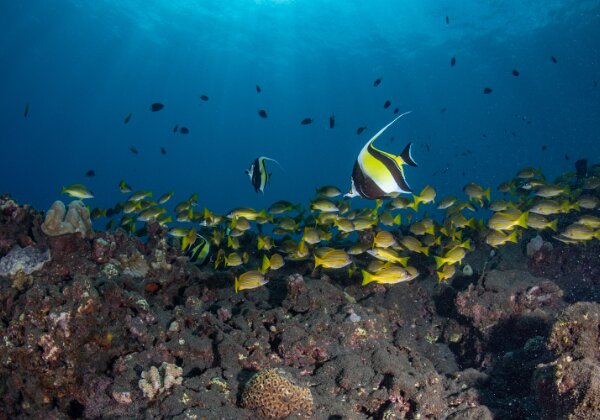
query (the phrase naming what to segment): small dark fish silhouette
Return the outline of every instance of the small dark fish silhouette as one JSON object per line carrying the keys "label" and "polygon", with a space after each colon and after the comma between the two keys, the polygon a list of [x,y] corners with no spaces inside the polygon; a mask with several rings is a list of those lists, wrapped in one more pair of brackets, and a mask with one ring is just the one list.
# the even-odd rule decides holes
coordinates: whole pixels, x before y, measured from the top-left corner
{"label": "small dark fish silhouette", "polygon": [[200,94],[200,99],[203,101],[208,101],[209,99],[210,98],[206,95],[202,94],[201,96]]}
{"label": "small dark fish silhouette", "polygon": [[256,91],[257,93],[261,93],[262,89],[261,88],[257,83],[255,87],[256,89]]}
{"label": "small dark fish silhouette", "polygon": [[160,147],[160,150],[162,155],[166,155],[166,153],[167,153],[165,148],[164,147]]}
{"label": "small dark fish silhouette", "polygon": [[543,150],[541,151],[545,151],[547,148],[547,146],[546,145],[542,145],[541,149]]}
{"label": "small dark fish silhouette", "polygon": [[139,153],[138,150],[134,147],[133,146],[128,149],[132,152],[130,153],[132,153],[136,155],[140,154]]}
{"label": "small dark fish silhouette", "polygon": [[388,100],[386,100],[383,106],[386,109],[390,107],[391,106],[391,102]]}
{"label": "small dark fish silhouette", "polygon": [[445,19],[446,24],[449,24],[449,18],[447,15]]}
{"label": "small dark fish silhouette", "polygon": [[447,111],[447,108],[444,107],[440,109],[440,112],[443,113]]}
{"label": "small dark fish silhouette", "polygon": [[329,117],[329,126],[330,128],[334,128],[335,124],[335,118],[333,114]]}
{"label": "small dark fish silhouette", "polygon": [[27,102],[24,109],[24,114],[23,114],[25,118],[27,118],[29,111],[29,105]]}
{"label": "small dark fish silhouette", "polygon": [[557,63],[557,59],[553,56],[550,57],[552,62],[555,63]]}
{"label": "small dark fish silhouette", "polygon": [[258,111],[258,113],[261,118],[265,118],[266,120],[267,116],[267,112],[263,109],[262,109]]}
{"label": "small dark fish silhouette", "polygon": [[373,85],[375,87],[379,86],[381,84],[382,80],[382,78],[378,78],[374,80]]}
{"label": "small dark fish silhouette", "polygon": [[511,133],[513,137],[517,137],[516,133],[514,131],[512,132]]}
{"label": "small dark fish silhouette", "polygon": [[520,74],[518,70],[517,69],[513,69],[512,71],[512,75],[516,77],[518,77]]}
{"label": "small dark fish silhouette", "polygon": [[396,114],[400,113],[399,112],[399,108],[395,108],[393,113]]}
{"label": "small dark fish silhouette", "polygon": [[451,66],[455,66],[456,62],[456,58],[453,56],[451,59],[450,64]]}
{"label": "small dark fish silhouette", "polygon": [[181,126],[179,130],[181,134],[187,134],[189,133],[189,129],[186,127]]}
{"label": "small dark fish silhouette", "polygon": [[593,84],[593,85],[596,89],[597,85],[597,81],[594,81]]}
{"label": "small dark fish silhouette", "polygon": [[466,177],[466,174],[464,170],[462,173],[463,178],[465,175]]}
{"label": "small dark fish silhouette", "polygon": [[426,148],[427,152],[430,152],[430,147],[427,143],[426,145]]}
{"label": "small dark fish silhouette", "polygon": [[132,115],[132,113],[130,113],[125,117],[124,122],[124,124],[128,124],[131,119]]}
{"label": "small dark fish silhouette", "polygon": [[173,129],[173,133],[174,131],[176,133],[178,130],[178,125],[175,125]]}
{"label": "small dark fish silhouette", "polygon": [[359,135],[363,133],[366,129],[368,127],[364,126],[361,126],[363,127],[359,127],[356,131],[356,134]]}
{"label": "small dark fish silhouette", "polygon": [[569,160],[569,158],[570,160],[569,155],[565,154],[565,160]]}
{"label": "small dark fish silhouette", "polygon": [[165,106],[161,103],[153,103],[150,107],[151,112],[156,112],[162,110],[164,107]]}
{"label": "small dark fish silhouette", "polygon": [[492,88],[486,87],[483,89],[483,93],[485,94],[489,94],[492,93],[493,89],[492,91]]}
{"label": "small dark fish silhouette", "polygon": [[310,118],[305,118],[301,121],[301,125],[308,125],[312,123],[314,121]]}
{"label": "small dark fish silhouette", "polygon": [[94,177],[96,175],[94,170],[88,170],[85,174],[86,177]]}

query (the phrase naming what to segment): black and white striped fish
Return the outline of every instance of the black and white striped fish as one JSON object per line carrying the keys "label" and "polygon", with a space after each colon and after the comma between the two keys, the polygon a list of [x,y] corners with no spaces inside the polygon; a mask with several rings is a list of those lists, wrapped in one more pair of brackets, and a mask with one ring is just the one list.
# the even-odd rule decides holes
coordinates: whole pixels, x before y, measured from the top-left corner
{"label": "black and white striped fish", "polygon": [[411,155],[411,143],[408,144],[400,155],[396,156],[378,149],[373,146],[373,142],[388,128],[400,118],[411,112],[409,111],[400,115],[384,127],[369,140],[362,149],[354,165],[351,180],[351,189],[349,193],[344,196],[349,197],[354,197],[358,196],[369,199],[379,199],[393,197],[401,193],[411,193],[412,191],[405,179],[403,165],[417,166]]}
{"label": "black and white striped fish", "polygon": [[264,190],[268,181],[270,180],[271,174],[267,172],[265,161],[269,160],[274,162],[281,166],[276,160],[266,157],[262,156],[255,159],[250,166],[246,171],[246,173],[250,178],[252,184],[256,192],[260,192],[264,194]]}

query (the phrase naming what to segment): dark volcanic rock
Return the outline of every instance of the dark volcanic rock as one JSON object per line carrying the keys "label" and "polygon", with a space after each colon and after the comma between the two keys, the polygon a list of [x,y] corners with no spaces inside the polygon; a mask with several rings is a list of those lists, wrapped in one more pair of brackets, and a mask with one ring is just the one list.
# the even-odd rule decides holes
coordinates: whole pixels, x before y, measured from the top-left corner
{"label": "dark volcanic rock", "polygon": [[544,418],[549,419],[596,419],[600,418],[600,305],[595,303],[581,302],[568,307],[557,320],[554,325],[548,341],[548,347],[556,356],[556,361],[540,366],[536,371],[534,384],[539,402],[544,411]]}

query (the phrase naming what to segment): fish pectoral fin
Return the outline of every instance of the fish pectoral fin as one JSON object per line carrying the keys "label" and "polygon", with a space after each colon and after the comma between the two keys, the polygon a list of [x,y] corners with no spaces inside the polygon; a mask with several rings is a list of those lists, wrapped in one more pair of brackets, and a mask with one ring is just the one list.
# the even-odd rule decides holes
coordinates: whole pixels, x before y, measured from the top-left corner
{"label": "fish pectoral fin", "polygon": [[409,142],[404,149],[400,155],[400,156],[405,163],[410,166],[417,167],[418,165],[413,159],[411,154],[411,150],[412,142]]}

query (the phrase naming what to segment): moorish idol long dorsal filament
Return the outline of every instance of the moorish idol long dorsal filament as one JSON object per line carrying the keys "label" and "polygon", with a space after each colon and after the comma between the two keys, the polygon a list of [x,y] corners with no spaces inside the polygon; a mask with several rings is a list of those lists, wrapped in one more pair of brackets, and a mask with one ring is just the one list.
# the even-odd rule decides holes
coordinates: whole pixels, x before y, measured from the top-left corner
{"label": "moorish idol long dorsal filament", "polygon": [[351,180],[351,190],[345,197],[353,197],[358,196],[369,199],[379,199],[392,197],[402,193],[411,193],[412,191],[405,179],[403,165],[417,166],[411,155],[411,143],[408,143],[400,155],[396,156],[376,148],[373,143],[384,131],[400,118],[412,112],[408,111],[401,114],[375,134],[363,147],[354,165]]}

